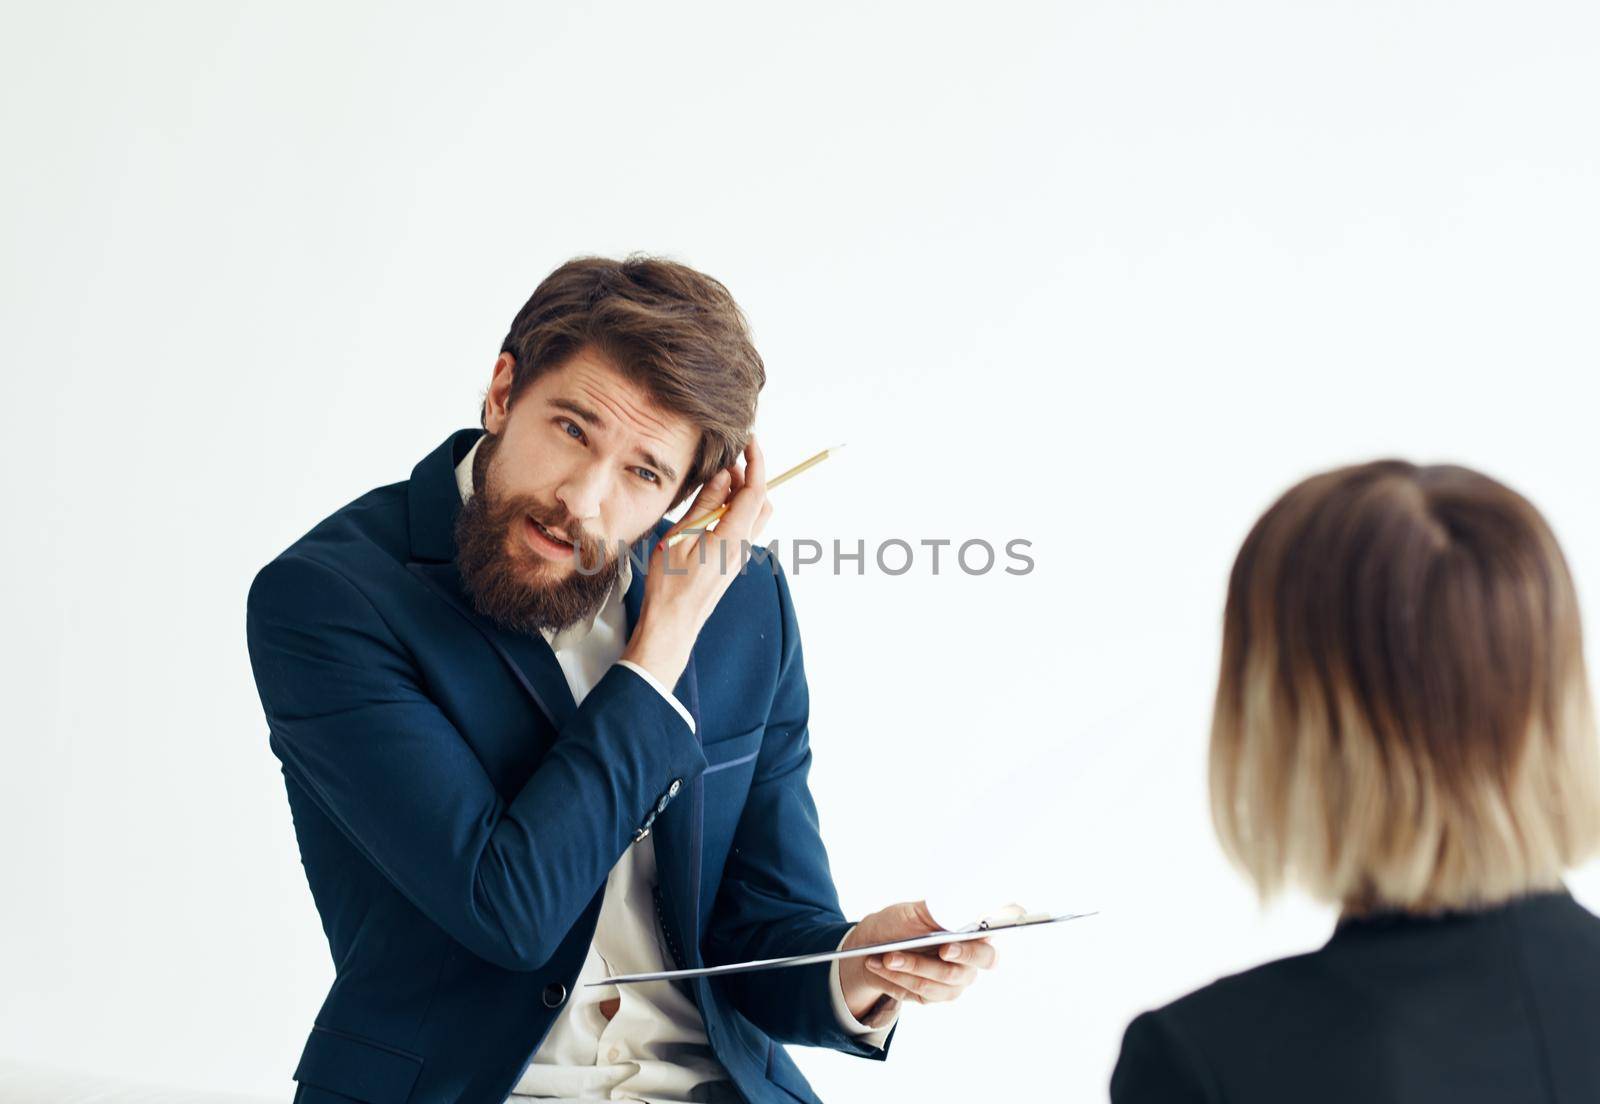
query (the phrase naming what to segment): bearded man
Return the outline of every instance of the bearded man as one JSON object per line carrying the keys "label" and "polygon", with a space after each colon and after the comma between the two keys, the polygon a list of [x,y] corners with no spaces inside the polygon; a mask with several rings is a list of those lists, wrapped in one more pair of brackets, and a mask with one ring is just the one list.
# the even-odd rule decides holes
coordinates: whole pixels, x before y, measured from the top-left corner
{"label": "bearded man", "polygon": [[[248,650],[313,897],[336,969],[295,1073],[299,1104],[497,1104],[525,1100],[816,1101],[782,1044],[815,1045],[883,1059],[903,1001],[952,1000],[994,959],[988,942],[690,981],[606,986],[608,976],[846,949],[940,930],[921,902],[894,904],[853,924],[840,911],[809,785],[808,697],[797,623],[786,578],[772,557],[745,557],[769,517],[764,459],[751,431],[765,372],[738,307],[722,283],[675,262],[641,257],[575,259],[549,275],[516,316],[495,363],[477,427],[453,431],[400,481],[367,492],[319,523],[257,573],[248,596]],[[730,505],[714,530],[665,548],[666,514],[698,490],[691,514]]]}

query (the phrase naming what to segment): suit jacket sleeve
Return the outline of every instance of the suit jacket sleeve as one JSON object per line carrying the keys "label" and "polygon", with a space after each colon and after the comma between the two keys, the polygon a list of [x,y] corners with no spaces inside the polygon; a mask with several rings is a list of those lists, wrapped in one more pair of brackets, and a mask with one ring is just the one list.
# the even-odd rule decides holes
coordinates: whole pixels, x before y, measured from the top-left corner
{"label": "suit jacket sleeve", "polygon": [[1199,1064],[1168,1018],[1158,1011],[1144,1013],[1134,1019],[1125,1031],[1121,1052],[1111,1078],[1110,1097],[1112,1104],[1206,1104],[1217,1099],[1207,1091]]}
{"label": "suit jacket sleeve", "polygon": [[[778,594],[781,628],[779,675],[751,785],[709,921],[705,947],[707,961],[712,964],[834,950],[852,924],[842,916],[807,779],[811,758],[808,734],[808,697],[798,627],[786,579],[774,557],[765,562],[752,559],[752,572],[770,564]],[[881,1060],[886,1054],[893,1031],[880,1049],[847,1032],[834,1014],[828,962],[809,966],[729,976],[721,980],[735,1006],[762,1031],[781,1042],[826,1047]]]}
{"label": "suit jacket sleeve", "polygon": [[507,969],[535,970],[550,958],[673,779],[691,779],[706,767],[698,742],[669,703],[634,672],[617,665],[607,672],[576,711],[524,787],[508,800],[502,797],[459,732],[426,693],[413,662],[368,598],[338,570],[290,552],[258,572],[248,597],[247,636],[252,666],[270,730],[270,744],[285,768],[357,848],[419,909],[470,951]]}

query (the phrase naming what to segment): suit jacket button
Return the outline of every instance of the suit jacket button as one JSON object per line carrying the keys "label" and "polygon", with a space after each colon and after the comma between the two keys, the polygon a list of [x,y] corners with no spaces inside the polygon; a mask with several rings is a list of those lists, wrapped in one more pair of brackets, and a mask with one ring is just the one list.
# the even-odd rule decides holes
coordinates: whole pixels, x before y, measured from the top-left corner
{"label": "suit jacket button", "polygon": [[567,992],[564,984],[553,982],[545,986],[542,995],[543,1004],[548,1008],[553,1009],[559,1007],[566,998]]}
{"label": "suit jacket button", "polygon": [[676,796],[681,788],[681,779],[674,779],[669,786],[668,791],[668,797]]}

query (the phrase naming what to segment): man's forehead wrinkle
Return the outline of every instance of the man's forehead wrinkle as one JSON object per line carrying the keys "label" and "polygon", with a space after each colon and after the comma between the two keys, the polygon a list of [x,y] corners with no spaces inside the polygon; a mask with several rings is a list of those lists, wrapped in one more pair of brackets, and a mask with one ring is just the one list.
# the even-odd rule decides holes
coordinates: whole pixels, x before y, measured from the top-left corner
{"label": "man's forehead wrinkle", "polygon": [[644,432],[651,430],[664,434],[667,430],[666,423],[632,401],[617,388],[607,387],[603,381],[581,373],[575,381],[579,390],[593,402],[606,408],[619,423],[630,424]]}
{"label": "man's forehead wrinkle", "polygon": [[584,397],[610,414],[615,422],[629,427],[663,451],[674,450],[673,428],[665,421],[649,413],[616,389],[607,386],[603,380],[593,378],[586,373],[580,373],[575,381],[577,389]]}

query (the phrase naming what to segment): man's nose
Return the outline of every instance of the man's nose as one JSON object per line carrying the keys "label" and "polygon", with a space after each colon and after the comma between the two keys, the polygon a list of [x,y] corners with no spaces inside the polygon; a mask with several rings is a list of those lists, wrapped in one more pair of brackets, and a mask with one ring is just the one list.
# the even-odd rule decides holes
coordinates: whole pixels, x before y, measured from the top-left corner
{"label": "man's nose", "polygon": [[573,518],[580,522],[589,523],[599,520],[601,512],[600,508],[606,489],[607,478],[603,464],[585,464],[572,471],[556,490],[556,496]]}

